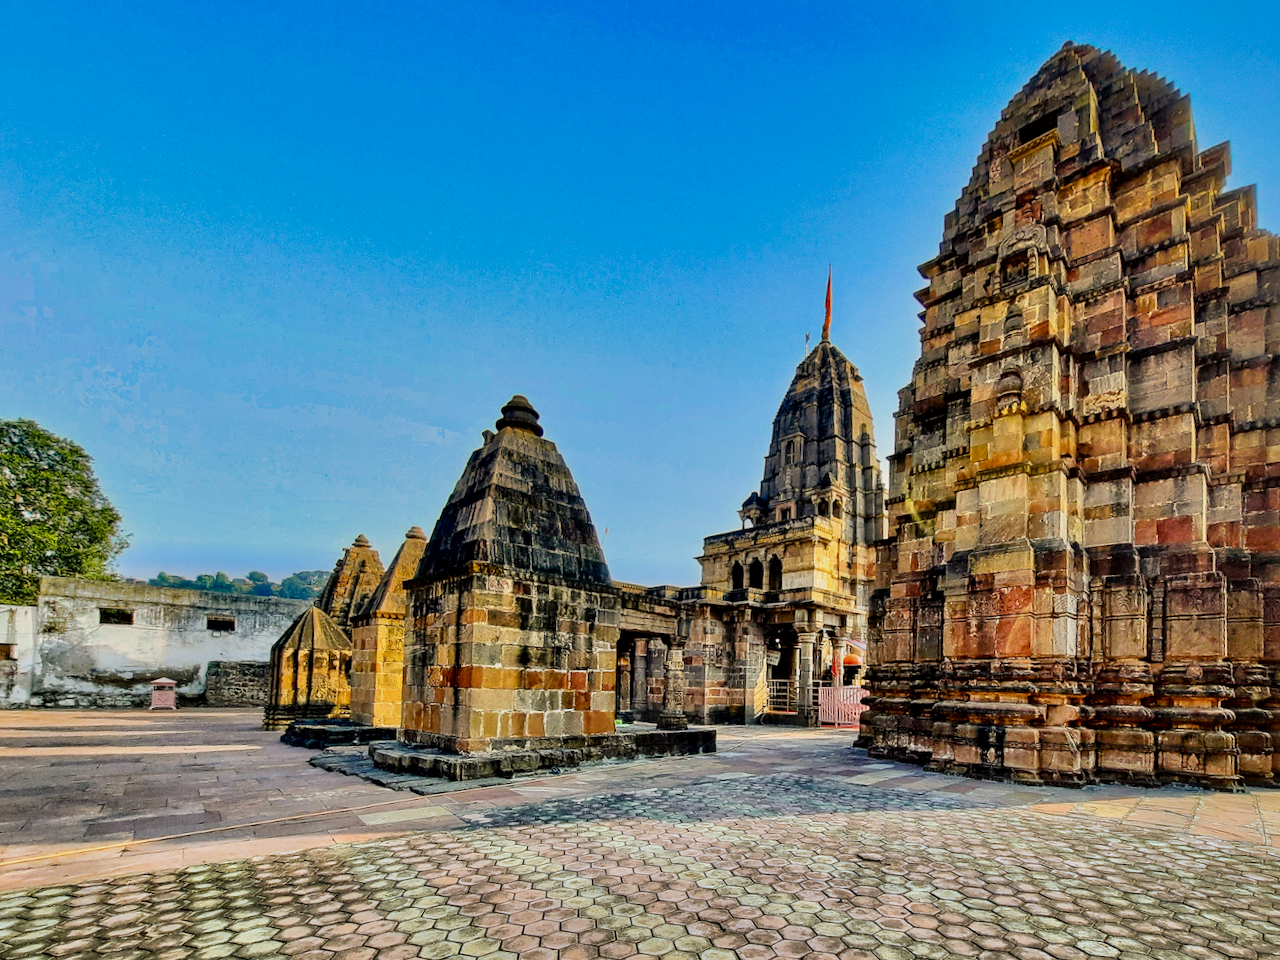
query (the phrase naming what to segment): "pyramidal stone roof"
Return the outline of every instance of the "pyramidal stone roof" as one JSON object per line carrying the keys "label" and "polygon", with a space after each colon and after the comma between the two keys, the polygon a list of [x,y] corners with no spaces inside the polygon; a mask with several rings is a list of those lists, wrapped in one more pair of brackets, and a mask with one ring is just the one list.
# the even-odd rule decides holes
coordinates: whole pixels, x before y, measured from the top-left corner
{"label": "pyramidal stone roof", "polygon": [[485,445],[473,452],[434,529],[416,576],[419,582],[460,573],[466,564],[477,562],[498,565],[513,571],[589,584],[609,584],[611,580],[594,525],[576,483],[555,444],[543,438],[538,414],[524,397],[517,395],[503,407],[496,434],[485,430]]}
{"label": "pyramidal stone roof", "polygon": [[427,546],[427,538],[421,528],[415,525],[406,532],[404,541],[384,574],[380,583],[363,608],[359,617],[362,621],[379,616],[404,617],[407,613],[407,596],[404,583],[414,577]]}
{"label": "pyramidal stone roof", "polygon": [[340,628],[346,628],[363,607],[369,597],[377,588],[384,575],[384,569],[378,553],[362,533],[354,541],[350,547],[344,549],[343,555],[338,561],[315,605],[329,615]]}
{"label": "pyramidal stone roof", "polygon": [[320,608],[313,606],[303,612],[274,645],[273,650],[281,652],[294,649],[348,651],[352,649],[352,642],[338,624]]}
{"label": "pyramidal stone roof", "polygon": [[[860,373],[833,343],[823,339],[801,362],[775,416],[771,441],[757,502],[767,504],[784,494],[806,492],[834,484],[851,491],[859,486],[859,472],[863,464],[863,447],[873,450],[871,414]],[[804,440],[793,464],[787,462],[787,441],[793,438]]]}
{"label": "pyramidal stone roof", "polygon": [[1194,164],[1196,147],[1190,99],[1162,77],[1126,68],[1112,53],[1089,46],[1068,42],[1051,57],[1008,104],[985,143],[968,184],[946,222],[946,233],[940,251],[944,256],[952,251],[954,238],[973,228],[999,207],[1001,197],[989,196],[988,182],[1000,180],[1001,169],[1018,160],[1021,149],[1057,131],[1074,152],[1057,166],[1060,177],[1102,158],[1116,160],[1124,171],[1138,167],[1156,156],[1186,147],[1187,174]]}

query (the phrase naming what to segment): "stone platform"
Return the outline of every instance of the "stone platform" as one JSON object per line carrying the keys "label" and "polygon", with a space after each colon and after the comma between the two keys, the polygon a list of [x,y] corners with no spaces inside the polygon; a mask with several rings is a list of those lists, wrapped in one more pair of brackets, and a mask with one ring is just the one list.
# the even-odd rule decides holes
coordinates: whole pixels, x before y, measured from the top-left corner
{"label": "stone platform", "polygon": [[511,777],[543,770],[557,770],[605,760],[660,756],[681,756],[716,752],[716,731],[711,728],[694,728],[682,730],[662,730],[647,728],[604,734],[527,740],[523,749],[499,749],[473,754],[456,754],[433,748],[381,743],[370,744],[369,757],[378,769],[391,773],[441,778],[452,781]]}
{"label": "stone platform", "polygon": [[301,720],[290,723],[281,737],[281,741],[289,745],[317,749],[323,749],[333,746],[363,744],[379,741],[394,740],[397,732],[394,727],[378,727],[349,720],[327,719],[323,720]]}

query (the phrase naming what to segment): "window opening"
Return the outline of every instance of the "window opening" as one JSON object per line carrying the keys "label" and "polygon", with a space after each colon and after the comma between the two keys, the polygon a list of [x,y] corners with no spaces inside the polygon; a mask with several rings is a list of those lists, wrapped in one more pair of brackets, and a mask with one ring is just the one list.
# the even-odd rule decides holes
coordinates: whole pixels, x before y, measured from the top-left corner
{"label": "window opening", "polygon": [[759,559],[752,561],[749,567],[749,586],[754,589],[763,589],[764,571],[763,565]]}
{"label": "window opening", "polygon": [[211,631],[222,632],[234,632],[236,624],[234,617],[218,616],[207,616],[207,629]]}
{"label": "window opening", "polygon": [[1026,144],[1052,131],[1057,129],[1058,116],[1055,112],[1037,119],[1019,129],[1018,134],[1019,145]]}
{"label": "window opening", "polygon": [[129,610],[114,608],[99,608],[99,620],[100,624],[124,625],[131,625],[134,623],[133,612]]}
{"label": "window opening", "polygon": [[783,566],[781,561],[776,555],[771,558],[769,565],[769,590],[774,591],[780,591],[782,588],[782,582]]}
{"label": "window opening", "polygon": [[741,564],[736,561],[733,565],[731,573],[731,590],[738,591],[743,589],[744,570]]}

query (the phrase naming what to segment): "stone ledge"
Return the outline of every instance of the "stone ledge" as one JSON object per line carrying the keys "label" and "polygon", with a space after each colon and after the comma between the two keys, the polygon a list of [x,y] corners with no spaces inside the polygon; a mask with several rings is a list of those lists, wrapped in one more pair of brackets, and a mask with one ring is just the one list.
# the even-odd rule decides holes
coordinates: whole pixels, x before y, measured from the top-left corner
{"label": "stone ledge", "polygon": [[[467,782],[464,788],[457,782],[437,778],[387,772],[376,768],[369,757],[367,747],[346,745],[328,748],[312,756],[308,761],[311,766],[349,776],[354,776],[381,787],[427,796],[451,792],[456,790],[503,784],[508,782],[506,778],[491,778]],[[381,746],[393,747],[397,744],[394,740],[381,742]]]}
{"label": "stone ledge", "polygon": [[624,760],[647,756],[677,756],[716,752],[716,732],[708,727],[675,731],[648,730],[568,738],[559,746],[546,745],[526,750],[499,750],[470,754],[453,754],[432,748],[380,743],[371,744],[368,753],[375,767],[389,773],[456,781],[498,777],[508,778],[541,770],[552,770],[617,759]]}
{"label": "stone ledge", "polygon": [[317,749],[324,749],[332,746],[365,744],[375,741],[395,740],[396,728],[377,727],[346,720],[301,720],[290,723],[281,737],[281,741],[289,745]]}

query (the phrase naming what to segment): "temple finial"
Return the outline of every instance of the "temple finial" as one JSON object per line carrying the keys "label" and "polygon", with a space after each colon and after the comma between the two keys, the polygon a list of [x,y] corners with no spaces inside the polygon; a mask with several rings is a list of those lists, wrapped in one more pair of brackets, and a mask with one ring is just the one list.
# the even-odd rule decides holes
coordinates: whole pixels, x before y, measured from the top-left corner
{"label": "temple finial", "polygon": [[832,311],[832,276],[831,267],[829,264],[829,272],[825,306],[825,317],[821,339],[822,342],[829,342]]}

